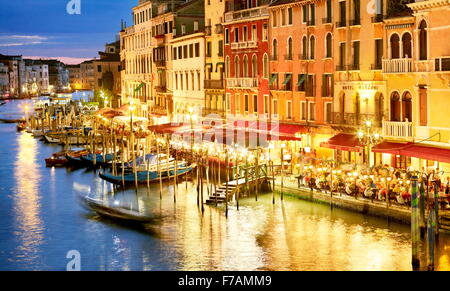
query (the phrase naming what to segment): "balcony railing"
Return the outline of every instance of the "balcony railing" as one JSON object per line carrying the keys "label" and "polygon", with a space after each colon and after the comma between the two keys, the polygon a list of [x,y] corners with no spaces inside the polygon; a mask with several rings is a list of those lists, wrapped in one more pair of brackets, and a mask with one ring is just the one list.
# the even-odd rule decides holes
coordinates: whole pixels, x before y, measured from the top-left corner
{"label": "balcony railing", "polygon": [[374,23],[384,22],[383,21],[383,20],[385,17],[384,15],[380,14],[376,14],[375,16],[371,18],[371,22]]}
{"label": "balcony railing", "polygon": [[405,73],[412,72],[412,59],[410,58],[402,58],[400,59],[383,59],[382,62],[382,69],[383,73]]}
{"label": "balcony railing", "polygon": [[249,41],[247,43],[247,48],[257,48],[258,44],[257,41],[253,40]]}
{"label": "balcony railing", "polygon": [[322,19],[322,24],[331,24],[332,22],[332,17],[330,16],[328,17],[326,17]]}
{"label": "balcony railing", "polygon": [[266,16],[270,16],[269,15],[267,7],[257,7],[255,8],[247,9],[238,11],[234,11],[225,13],[225,22],[229,22],[248,19],[253,18]]}
{"label": "balcony railing", "polygon": [[345,27],[347,26],[346,21],[346,20],[341,20],[336,22],[336,27]]}
{"label": "balcony railing", "polygon": [[383,134],[381,134],[385,137],[396,138],[411,138],[414,136],[413,133],[413,126],[412,122],[401,122],[387,121],[383,121],[382,124],[382,130]]}
{"label": "balcony railing", "polygon": [[223,32],[223,28],[222,24],[216,24],[215,27],[215,33],[218,34],[222,34]]}
{"label": "balcony railing", "polygon": [[416,60],[418,61],[414,61],[413,70],[416,72],[431,72],[435,71],[435,61],[431,60]]}
{"label": "balcony railing", "polygon": [[232,88],[253,88],[258,87],[258,79],[256,78],[227,78],[227,87]]}
{"label": "balcony railing", "polygon": [[343,65],[337,65],[336,67],[336,71],[346,71],[348,67],[349,66]]}
{"label": "balcony railing", "polygon": [[233,50],[234,49],[238,49],[239,47],[239,43],[235,42],[234,42],[232,43],[231,44],[231,49]]}
{"label": "balcony railing", "polygon": [[358,18],[354,19],[353,19],[349,21],[350,26],[354,26],[361,25],[361,20]]}
{"label": "balcony railing", "polygon": [[159,93],[166,93],[167,91],[167,89],[165,85],[160,85],[162,86],[155,86],[155,91]]}
{"label": "balcony railing", "polygon": [[166,65],[166,60],[156,60],[155,62],[157,67],[165,67]]}
{"label": "balcony railing", "polygon": [[209,36],[210,34],[211,36],[211,26],[205,26],[205,35]]}
{"label": "balcony railing", "polygon": [[207,89],[222,89],[224,88],[224,84],[223,80],[204,80],[204,88]]}
{"label": "balcony railing", "polygon": [[365,121],[370,120],[373,122],[374,126],[381,127],[381,125],[380,118],[377,118],[377,116],[373,114],[348,113],[337,112],[333,112],[333,124],[345,125],[352,126],[361,126],[363,125]]}
{"label": "balcony railing", "polygon": [[293,60],[293,58],[292,54],[287,54],[289,55],[285,55],[284,58],[286,60]]}

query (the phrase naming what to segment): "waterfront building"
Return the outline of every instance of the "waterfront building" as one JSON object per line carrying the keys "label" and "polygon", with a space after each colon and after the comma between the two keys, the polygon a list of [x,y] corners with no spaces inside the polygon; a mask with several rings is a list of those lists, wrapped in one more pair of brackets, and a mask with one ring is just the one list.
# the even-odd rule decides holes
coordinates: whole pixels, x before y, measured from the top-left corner
{"label": "waterfront building", "polygon": [[0,62],[4,64],[8,69],[9,89],[8,96],[19,97],[22,93],[22,89],[23,81],[24,77],[25,65],[23,61],[22,56],[14,56],[4,55],[0,54]]}
{"label": "waterfront building", "polygon": [[[450,93],[450,45],[445,41],[450,32],[448,17],[449,3],[435,0],[428,0],[408,4],[407,13],[396,17],[389,17],[384,20],[385,40],[382,67],[383,76],[387,83],[387,93],[384,104],[384,118],[382,126],[382,132],[385,142],[374,148],[379,162],[397,168],[412,168],[416,170],[436,170],[450,172],[450,119],[447,109],[450,105],[448,97]],[[412,146],[404,146],[414,142]]]}
{"label": "waterfront building", "polygon": [[187,122],[186,116],[192,110],[200,114],[204,105],[205,95],[204,87],[205,69],[205,40],[203,31],[172,38],[170,42],[170,48],[172,59],[172,73],[171,80],[173,80],[172,88],[173,96],[172,100],[173,104],[173,121],[182,122]]}
{"label": "waterfront building", "polygon": [[[150,106],[153,104],[153,74],[151,61],[152,53],[151,43],[152,39],[152,19],[156,5],[149,1],[139,1],[138,5],[132,8],[133,18],[133,25],[128,27],[123,26],[120,35],[120,51],[121,71],[121,92],[120,104],[129,104],[135,98],[135,103],[139,105],[138,111],[143,111],[142,116],[146,115]],[[141,89],[137,91],[135,90],[140,86]]]}
{"label": "waterfront building", "polygon": [[269,74],[268,17],[268,1],[252,1],[244,2],[231,0],[225,1],[224,30],[224,46],[226,74],[226,105],[227,111],[236,118],[245,119],[257,119],[261,117],[266,121],[269,117],[270,108],[269,101],[269,90],[268,83]]}
{"label": "waterfront building", "polygon": [[312,156],[319,156],[323,158],[330,158],[333,154],[331,150],[320,147],[321,143],[329,139],[332,135],[332,130],[330,126],[332,119],[334,71],[334,59],[333,42],[336,32],[332,23],[333,7],[333,0],[318,1],[279,0],[271,3],[269,7],[270,65],[270,80],[269,80],[271,112],[281,123],[297,125],[297,134],[300,138],[295,146],[291,145],[291,150],[301,150],[307,155],[312,151]]}
{"label": "waterfront building", "polygon": [[80,64],[76,65],[68,65],[67,68],[69,72],[69,84],[71,89],[74,90],[81,90],[83,89],[82,85],[81,72],[81,68]]}
{"label": "waterfront building", "polygon": [[225,90],[224,77],[224,32],[222,24],[225,10],[225,2],[222,0],[206,0],[204,4],[205,8],[205,53],[206,57],[205,64],[205,78],[204,82],[205,100],[203,115],[215,114],[218,117],[224,118],[226,114]]}
{"label": "waterfront building", "polygon": [[170,40],[175,37],[201,31],[204,27],[204,13],[203,0],[195,0],[193,1],[175,1],[164,3],[153,3],[149,1],[140,1],[138,6],[133,8],[133,26],[125,28],[121,31],[121,57],[125,70],[122,75],[124,81],[122,85],[122,103],[126,103],[130,96],[140,100],[140,104],[146,104],[150,113],[164,114],[170,116],[173,111],[173,98],[172,61],[170,47]]}
{"label": "waterfront building", "polygon": [[103,90],[108,92],[113,95],[112,101],[117,105],[118,105],[116,98],[121,92],[121,66],[119,50],[120,50],[120,42],[118,41],[113,43],[105,45],[105,50],[99,53],[100,59],[92,59],[92,63],[94,70],[94,90],[98,91]]}
{"label": "waterfront building", "polygon": [[95,85],[94,73],[93,60],[87,60],[89,61],[85,61],[80,64],[81,87],[82,90],[93,90]]}
{"label": "waterfront building", "polygon": [[4,97],[8,96],[10,88],[9,87],[9,72],[8,68],[5,64],[0,62],[0,97]]}
{"label": "waterfront building", "polygon": [[27,96],[39,96],[42,94],[49,94],[52,90],[52,86],[50,86],[49,71],[49,67],[44,61],[40,60],[36,60],[24,59],[25,69],[23,77],[22,93]]}
{"label": "waterfront building", "polygon": [[45,63],[48,67],[49,83],[52,87],[54,92],[67,92],[69,89],[69,72],[65,64],[57,60],[40,60],[44,65]]}
{"label": "waterfront building", "polygon": [[[356,163],[373,163],[374,156],[370,154],[370,146],[362,146],[356,134],[359,130],[363,130],[367,122],[373,131],[381,131],[381,126],[384,115],[384,97],[387,93],[386,82],[383,77],[381,69],[381,62],[383,55],[384,32],[382,15],[386,15],[387,7],[387,1],[375,1],[376,6],[370,5],[371,0],[352,0],[348,1],[328,1],[323,9],[327,10],[325,20],[333,26],[332,43],[332,55],[335,67],[334,80],[334,93],[331,123],[337,134],[327,142],[322,143],[323,147],[334,149],[334,157],[337,161]],[[324,42],[319,42],[318,47],[323,46]]]}

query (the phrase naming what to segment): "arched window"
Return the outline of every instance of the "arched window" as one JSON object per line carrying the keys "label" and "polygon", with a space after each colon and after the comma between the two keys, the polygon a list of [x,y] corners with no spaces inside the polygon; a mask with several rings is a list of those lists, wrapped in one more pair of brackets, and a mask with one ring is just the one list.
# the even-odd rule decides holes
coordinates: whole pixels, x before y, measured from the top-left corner
{"label": "arched window", "polygon": [[240,63],[239,56],[235,56],[234,65],[234,72],[235,76],[233,77],[238,78],[240,77]]}
{"label": "arched window", "polygon": [[246,55],[244,56],[243,67],[243,77],[245,78],[249,76],[248,71],[248,56]]}
{"label": "arched window", "polygon": [[412,41],[411,34],[409,33],[405,33],[402,37],[402,46],[403,50],[402,57],[405,58],[411,58],[412,56],[412,44],[411,39]]}
{"label": "arched window", "polygon": [[407,122],[405,121],[412,122],[412,97],[410,93],[409,92],[405,92],[403,95],[402,100],[402,121]]}
{"label": "arched window", "polygon": [[315,59],[315,38],[316,37],[312,36],[310,38],[310,59]]}
{"label": "arched window", "polygon": [[258,73],[257,68],[257,56],[255,55],[253,55],[252,60],[252,77],[255,78],[256,78]]}
{"label": "arched window", "polygon": [[400,57],[400,50],[399,41],[399,37],[397,34],[393,34],[390,39],[391,53],[391,59],[396,59]]}
{"label": "arched window", "polygon": [[269,78],[269,62],[268,55],[266,54],[264,54],[263,61],[263,70],[264,78]]}
{"label": "arched window", "polygon": [[308,53],[307,46],[308,46],[307,42],[307,38],[305,35],[302,39],[302,59],[307,59],[307,51]]}
{"label": "arched window", "polygon": [[391,117],[391,121],[395,121],[399,122],[401,118],[400,117],[400,97],[398,92],[393,92],[391,95],[390,105]]}
{"label": "arched window", "polygon": [[332,34],[330,33],[328,33],[326,37],[326,56],[327,58],[331,58],[332,56]]}
{"label": "arched window", "polygon": [[419,59],[422,60],[427,60],[427,29],[426,31],[427,26],[426,22],[423,20],[422,20],[419,26]]}
{"label": "arched window", "polygon": [[272,59],[275,60],[277,59],[278,53],[277,41],[275,38],[273,41],[272,51],[273,55],[272,53]]}
{"label": "arched window", "polygon": [[225,63],[225,72],[226,78],[230,78],[230,60],[229,56],[226,56]]}
{"label": "arched window", "polygon": [[292,38],[290,37],[288,38],[287,47],[287,58],[288,60],[292,60],[293,54],[293,47]]}

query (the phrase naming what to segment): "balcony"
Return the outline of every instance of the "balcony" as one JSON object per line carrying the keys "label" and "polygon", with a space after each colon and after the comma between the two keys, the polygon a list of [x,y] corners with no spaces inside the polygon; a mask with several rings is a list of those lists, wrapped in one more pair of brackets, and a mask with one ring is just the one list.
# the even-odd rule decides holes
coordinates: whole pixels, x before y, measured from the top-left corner
{"label": "balcony", "polygon": [[348,66],[348,70],[351,70],[356,71],[360,70],[360,64],[352,64]]}
{"label": "balcony", "polygon": [[412,122],[403,122],[387,121],[383,121],[382,124],[382,134],[384,137],[393,138],[413,138],[413,126]]}
{"label": "balcony", "polygon": [[373,114],[348,113],[337,112],[333,112],[333,124],[339,125],[356,126],[362,126],[366,120],[371,120],[375,126],[380,127],[381,125],[380,119],[375,115]]}
{"label": "balcony", "polygon": [[412,59],[410,58],[403,58],[401,59],[383,59],[382,62],[382,69],[383,73],[405,73],[412,72]]}
{"label": "balcony", "polygon": [[310,60],[310,56],[309,58],[308,54],[299,54],[298,57],[299,60]]}
{"label": "balcony", "polygon": [[227,87],[232,88],[257,88],[258,86],[258,79],[256,78],[227,78]]}
{"label": "balcony", "polygon": [[160,85],[162,86],[155,86],[155,91],[158,93],[166,93],[167,91],[167,89],[165,85]]}
{"label": "balcony", "polygon": [[258,46],[258,45],[257,41],[253,40],[252,41],[248,41],[247,44],[247,48],[257,48]]}
{"label": "balcony", "polygon": [[347,26],[346,21],[347,20],[341,20],[336,22],[336,27],[338,28],[342,27],[346,27]]}
{"label": "balcony", "polygon": [[415,72],[431,72],[435,71],[435,61],[431,60],[416,60],[418,61],[414,61],[414,63],[413,68]]}
{"label": "balcony", "polygon": [[289,55],[285,55],[284,58],[286,60],[293,60],[292,54],[287,54]]}
{"label": "balcony", "polygon": [[166,60],[156,60],[155,63],[157,67],[165,67],[166,65]]}
{"label": "balcony", "polygon": [[315,26],[316,24],[316,23],[315,19],[311,19],[313,20],[307,20],[306,23],[307,26]]}
{"label": "balcony", "polygon": [[347,70],[347,66],[345,65],[337,65],[336,67],[336,71],[346,71]]}
{"label": "balcony", "polygon": [[227,22],[239,21],[253,18],[262,17],[268,17],[269,15],[267,7],[258,7],[254,8],[237,11],[234,11],[225,13],[225,17],[224,21]]}
{"label": "balcony", "polygon": [[349,21],[350,26],[357,26],[361,25],[361,20],[358,18],[354,19],[353,19]]}
{"label": "balcony", "polygon": [[222,34],[223,32],[223,28],[222,24],[216,24],[215,27],[215,34]]}
{"label": "balcony", "polygon": [[237,49],[240,47],[238,45],[240,44],[236,42],[232,42],[234,43],[231,43],[231,48],[232,50]]}
{"label": "balcony", "polygon": [[204,88],[207,89],[224,89],[224,84],[223,80],[204,80]]}
{"label": "balcony", "polygon": [[384,15],[380,14],[376,14],[375,16],[371,18],[371,22],[374,23],[378,23],[383,22],[383,21],[385,17]]}
{"label": "balcony", "polygon": [[332,17],[330,16],[326,16],[328,17],[322,18],[322,24],[331,24],[332,22]]}
{"label": "balcony", "polygon": [[211,26],[205,26],[205,34],[206,36],[210,36],[211,34]]}

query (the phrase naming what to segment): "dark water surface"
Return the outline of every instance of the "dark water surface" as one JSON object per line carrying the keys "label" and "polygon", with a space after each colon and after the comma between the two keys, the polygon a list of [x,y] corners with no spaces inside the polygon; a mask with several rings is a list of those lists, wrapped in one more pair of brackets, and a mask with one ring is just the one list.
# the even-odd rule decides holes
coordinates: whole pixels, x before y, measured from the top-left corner
{"label": "dark water surface", "polygon": [[[46,168],[43,159],[60,150],[59,146],[46,145],[26,133],[17,133],[14,124],[0,124],[0,270],[65,270],[68,260],[65,255],[71,250],[77,250],[81,255],[81,270],[410,270],[411,251],[409,226],[401,225],[337,209],[331,211],[329,207],[286,197],[282,203],[278,196],[276,205],[271,205],[272,194],[261,196],[258,203],[251,199],[242,200],[239,212],[232,204],[227,220],[222,209],[206,206],[203,216],[197,205],[195,187],[191,184],[180,183],[175,206],[173,199],[173,186],[165,184],[162,201],[159,197],[158,185],[152,185],[149,192],[145,186],[137,190],[115,191],[93,171]],[[145,226],[118,224],[101,218],[80,206],[77,196],[87,194],[141,209],[156,217],[153,222]],[[441,236],[439,254],[437,258],[438,269],[450,269],[449,253],[450,245],[448,237]],[[0,108],[0,115],[17,116],[24,101],[15,101]]]}

